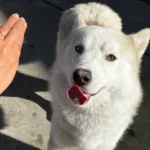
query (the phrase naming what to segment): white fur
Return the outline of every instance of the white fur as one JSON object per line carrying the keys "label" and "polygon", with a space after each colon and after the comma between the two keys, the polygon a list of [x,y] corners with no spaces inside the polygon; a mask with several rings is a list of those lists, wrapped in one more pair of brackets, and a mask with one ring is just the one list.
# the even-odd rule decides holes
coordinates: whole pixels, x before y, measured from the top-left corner
{"label": "white fur", "polygon": [[[56,61],[54,61],[52,78],[50,83],[53,100],[52,104],[53,108],[52,125],[50,138],[48,146],[48,150],[113,150],[124,132],[133,121],[133,117],[137,114],[137,109],[140,105],[142,100],[142,92],[139,77],[141,58],[148,44],[150,36],[150,30],[148,29],[143,30],[137,34],[126,35],[121,32],[121,20],[118,15],[106,6],[95,3],[84,4],[76,5],[75,7],[68,10],[63,14],[58,31]],[[83,105],[78,105],[67,99],[66,93],[68,88],[74,84],[72,79],[73,73],[77,68],[89,69],[92,73],[92,82],[85,87],[86,91],[91,94],[96,93],[96,95],[91,97],[87,103]],[[84,47],[84,54],[78,54],[74,48],[78,44],[82,44]],[[117,56],[117,60],[111,62],[106,60],[106,56],[110,54]]]}

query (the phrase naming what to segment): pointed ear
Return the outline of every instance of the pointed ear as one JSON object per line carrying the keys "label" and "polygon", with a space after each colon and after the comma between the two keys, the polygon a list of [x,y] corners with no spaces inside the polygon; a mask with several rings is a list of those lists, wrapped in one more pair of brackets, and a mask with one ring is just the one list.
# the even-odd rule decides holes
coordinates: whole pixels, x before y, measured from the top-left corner
{"label": "pointed ear", "polygon": [[143,55],[149,43],[150,37],[150,29],[149,28],[145,28],[147,29],[144,29],[140,31],[137,33],[129,35],[132,39],[133,43],[134,46],[138,54],[138,55],[140,59]]}
{"label": "pointed ear", "polygon": [[76,13],[76,9],[74,6],[73,8],[66,10],[61,17],[59,25],[58,36],[59,39],[62,40],[68,37],[69,34],[75,29],[81,26],[84,26],[85,25],[83,21],[82,21],[83,19],[81,15]]}

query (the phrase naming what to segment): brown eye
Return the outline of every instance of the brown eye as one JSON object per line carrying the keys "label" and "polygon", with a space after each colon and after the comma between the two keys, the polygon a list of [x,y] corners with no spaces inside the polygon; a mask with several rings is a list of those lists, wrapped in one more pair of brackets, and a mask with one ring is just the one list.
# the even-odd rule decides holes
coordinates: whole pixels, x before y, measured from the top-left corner
{"label": "brown eye", "polygon": [[111,54],[106,57],[106,58],[108,61],[112,61],[116,60],[116,57],[113,55]]}
{"label": "brown eye", "polygon": [[80,46],[75,46],[75,48],[76,52],[80,53],[80,54],[84,51],[83,46],[79,45]]}

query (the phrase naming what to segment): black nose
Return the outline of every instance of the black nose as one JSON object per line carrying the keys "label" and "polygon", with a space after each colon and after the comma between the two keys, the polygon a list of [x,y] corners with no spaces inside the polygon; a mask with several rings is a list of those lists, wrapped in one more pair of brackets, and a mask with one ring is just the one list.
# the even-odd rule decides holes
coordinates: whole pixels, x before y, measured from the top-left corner
{"label": "black nose", "polygon": [[73,79],[77,85],[82,86],[87,84],[90,83],[90,82],[92,78],[91,72],[89,70],[81,69],[77,69],[73,74]]}

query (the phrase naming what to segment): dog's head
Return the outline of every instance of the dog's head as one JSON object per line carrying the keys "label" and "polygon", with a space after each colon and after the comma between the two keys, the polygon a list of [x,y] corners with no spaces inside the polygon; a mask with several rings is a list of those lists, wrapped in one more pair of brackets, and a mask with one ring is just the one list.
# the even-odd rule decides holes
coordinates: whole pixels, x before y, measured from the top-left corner
{"label": "dog's head", "polygon": [[121,32],[121,21],[118,15],[106,6],[94,3],[87,4],[80,4],[69,10],[64,13],[61,20],[58,33],[57,50],[57,62],[59,65],[61,70],[66,77],[69,85],[77,85],[81,88],[83,93],[90,94],[88,95],[94,96],[100,92],[103,88],[110,90],[116,87],[118,82],[129,82],[132,80],[132,76],[134,77],[138,76],[140,66],[141,58],[144,53],[149,41],[150,37],[150,30],[148,29],[143,30],[135,34],[130,35],[126,35]]}

